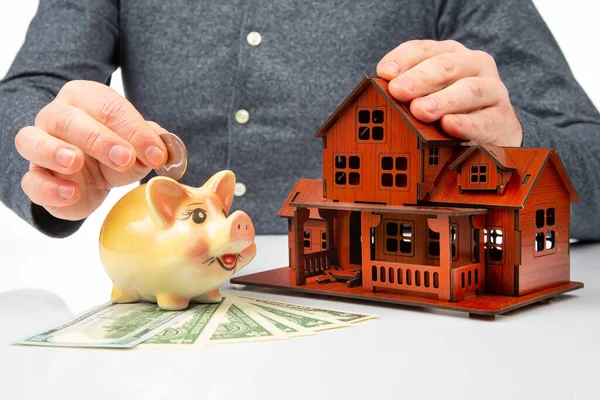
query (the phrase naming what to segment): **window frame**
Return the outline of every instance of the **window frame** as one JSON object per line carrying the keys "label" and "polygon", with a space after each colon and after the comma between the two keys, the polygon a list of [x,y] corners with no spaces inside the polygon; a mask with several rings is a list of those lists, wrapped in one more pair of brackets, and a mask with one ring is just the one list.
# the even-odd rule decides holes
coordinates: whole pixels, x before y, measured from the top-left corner
{"label": "window frame", "polygon": [[[506,229],[502,226],[484,226],[484,237],[483,244],[484,248],[485,260],[487,264],[498,265],[505,265],[507,247],[506,249]],[[489,240],[491,236],[491,232],[497,230],[502,233],[502,244],[494,243],[494,247],[500,247],[502,252],[502,257],[500,261],[491,260],[489,254],[490,256],[490,244]]]}
{"label": "window frame", "polygon": [[[429,146],[428,149],[428,167],[435,168],[439,168],[439,157],[440,159],[439,152],[439,147],[437,146]],[[432,163],[432,160],[435,160],[435,163]]]}
{"label": "window frame", "polygon": [[[350,153],[340,152],[333,153],[332,166],[332,184],[334,189],[348,189],[353,190],[362,189],[363,185],[364,178],[363,171],[363,154],[354,152]],[[346,172],[346,184],[338,184],[336,181],[336,176],[337,172]],[[354,169],[350,168],[350,157],[354,157],[352,156],[357,156],[359,160],[359,169]],[[350,185],[350,173],[358,173],[359,177],[359,185]],[[346,160],[344,168],[338,168],[336,162],[336,158],[340,156],[345,157]]]}
{"label": "window frame", "polygon": [[[377,175],[378,189],[386,191],[411,191],[411,162],[410,153],[381,153],[378,158]],[[382,180],[383,174],[392,174],[392,186],[382,186]],[[392,169],[384,171],[382,163],[384,158],[392,158]],[[397,170],[397,159],[401,157],[406,159],[406,170]],[[406,186],[400,187],[396,186],[397,175],[404,175],[406,178]]]}
{"label": "window frame", "polygon": [[[388,117],[387,106],[383,105],[381,106],[357,106],[355,113],[355,123],[356,128],[354,134],[355,142],[359,144],[378,144],[387,142],[387,123]],[[383,138],[380,140],[373,139],[373,127],[381,127],[383,131]],[[383,123],[377,123],[373,122],[373,111],[381,111],[383,114]],[[361,111],[369,111],[369,123],[361,123],[359,117]],[[366,126],[369,130],[369,139],[360,139],[359,136],[360,129]]]}
{"label": "window frame", "polygon": [[[533,244],[532,248],[534,257],[541,257],[554,254],[558,249],[558,220],[557,207],[556,203],[543,203],[545,204],[535,205],[533,213]],[[537,251],[537,235],[541,233],[544,235],[544,249],[540,251]],[[539,229],[537,225],[537,214],[540,210],[544,212],[544,225]],[[554,244],[553,248],[549,249],[546,248],[547,244],[548,236],[549,231],[554,233]],[[547,213],[549,209],[554,209],[554,222],[552,225],[548,225],[548,220]]]}
{"label": "window frame", "polygon": [[[472,162],[474,163],[469,163],[468,168],[468,185],[474,187],[483,187],[481,186],[487,187],[489,186],[490,178],[490,171],[489,164],[485,162],[478,163]],[[478,171],[477,174],[478,179],[476,183],[472,181],[472,176],[475,174],[471,171],[473,167],[476,167]],[[486,178],[486,182],[481,182],[480,178],[483,174]],[[486,172],[482,174],[480,169],[483,165],[486,169]]]}
{"label": "window frame", "polygon": [[[397,219],[385,219],[382,224],[383,234],[383,248],[384,254],[392,256],[401,257],[414,257],[415,253],[416,237],[415,226],[415,222],[411,220]],[[411,234],[410,238],[411,246],[411,252],[409,253],[400,252],[400,241],[403,238],[401,230],[401,224],[411,225]],[[394,252],[388,251],[387,246],[387,240],[392,238],[398,241],[398,251]],[[396,236],[392,236],[388,235],[387,228],[388,223],[392,223],[396,224],[398,229],[398,233]]]}
{"label": "window frame", "polygon": [[[452,246],[450,251],[452,261],[458,261],[459,257],[459,227],[458,223],[450,223],[450,246],[455,245],[455,253],[456,254],[452,255]],[[429,249],[430,243],[435,242],[440,242],[440,239],[432,239],[430,236],[430,232],[434,232],[428,227],[427,229],[426,250],[426,258],[433,259],[440,259],[439,253],[437,256],[430,254]],[[456,230],[455,231],[455,240],[452,239],[452,229]],[[438,243],[438,251],[441,251],[441,247]]]}

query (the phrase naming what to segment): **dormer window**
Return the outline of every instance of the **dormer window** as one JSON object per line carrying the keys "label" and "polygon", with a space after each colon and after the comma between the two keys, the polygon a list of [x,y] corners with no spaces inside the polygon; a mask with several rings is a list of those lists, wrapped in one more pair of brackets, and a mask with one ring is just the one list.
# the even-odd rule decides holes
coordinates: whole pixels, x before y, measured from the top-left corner
{"label": "dormer window", "polygon": [[487,173],[488,175],[488,164],[472,164],[470,167],[470,182],[473,184],[484,183],[488,183]]}
{"label": "dormer window", "polygon": [[375,108],[358,108],[357,127],[357,142],[382,142],[384,139],[384,110]]}

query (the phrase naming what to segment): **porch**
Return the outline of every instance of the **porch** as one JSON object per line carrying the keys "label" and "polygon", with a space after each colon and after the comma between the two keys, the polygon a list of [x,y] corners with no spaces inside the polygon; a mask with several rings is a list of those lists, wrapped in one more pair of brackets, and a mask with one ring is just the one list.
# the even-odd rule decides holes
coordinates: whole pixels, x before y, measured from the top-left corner
{"label": "porch", "polygon": [[[293,246],[296,285],[305,285],[308,278],[319,277],[318,282],[324,282],[328,277],[346,274],[346,276],[359,275],[363,292],[394,292],[435,298],[442,301],[461,301],[468,292],[485,293],[485,260],[483,250],[483,228],[485,209],[434,207],[389,206],[372,204],[343,203],[323,201],[310,203],[290,203],[296,208],[293,220],[294,237]],[[317,210],[326,225],[326,243],[320,251],[306,252],[301,239],[311,210]]]}

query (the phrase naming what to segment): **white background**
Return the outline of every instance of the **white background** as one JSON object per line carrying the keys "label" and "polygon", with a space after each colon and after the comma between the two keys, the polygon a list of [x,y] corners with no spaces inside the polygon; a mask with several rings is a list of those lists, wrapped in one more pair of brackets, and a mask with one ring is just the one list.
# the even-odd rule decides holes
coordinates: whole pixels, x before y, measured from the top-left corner
{"label": "white background", "polygon": [[[97,236],[104,217],[115,201],[134,186],[114,190],[101,208],[88,219],[80,231],[71,237],[61,240],[47,238],[35,231],[0,204],[0,250],[5,256],[0,258],[0,263],[7,263],[0,266],[0,292],[24,288],[40,288],[59,294],[74,312],[96,305],[97,301],[104,301],[110,288],[110,284],[97,259]],[[600,7],[595,0],[539,0],[534,2],[555,36],[570,64],[575,76],[587,92],[596,106],[600,108],[600,63],[598,16]],[[0,76],[4,76],[23,41],[29,23],[37,8],[38,0],[21,0],[15,1],[3,0],[0,15]],[[274,249],[279,265],[268,266],[272,268],[286,265],[287,251],[284,240],[281,247]],[[123,94],[119,72],[116,71],[112,85],[119,93]],[[74,261],[75,254],[88,256]],[[78,263],[79,268],[74,270],[71,266]]]}

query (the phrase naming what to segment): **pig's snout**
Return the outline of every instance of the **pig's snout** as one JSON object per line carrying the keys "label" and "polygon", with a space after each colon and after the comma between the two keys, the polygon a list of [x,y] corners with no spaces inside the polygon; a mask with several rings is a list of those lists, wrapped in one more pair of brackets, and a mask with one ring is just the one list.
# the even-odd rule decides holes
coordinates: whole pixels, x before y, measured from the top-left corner
{"label": "pig's snout", "polygon": [[255,229],[252,222],[250,218],[246,213],[241,211],[237,211],[228,218],[231,219],[230,225],[231,229],[231,241],[240,241],[247,242],[249,246],[249,244],[254,241],[255,237]]}

